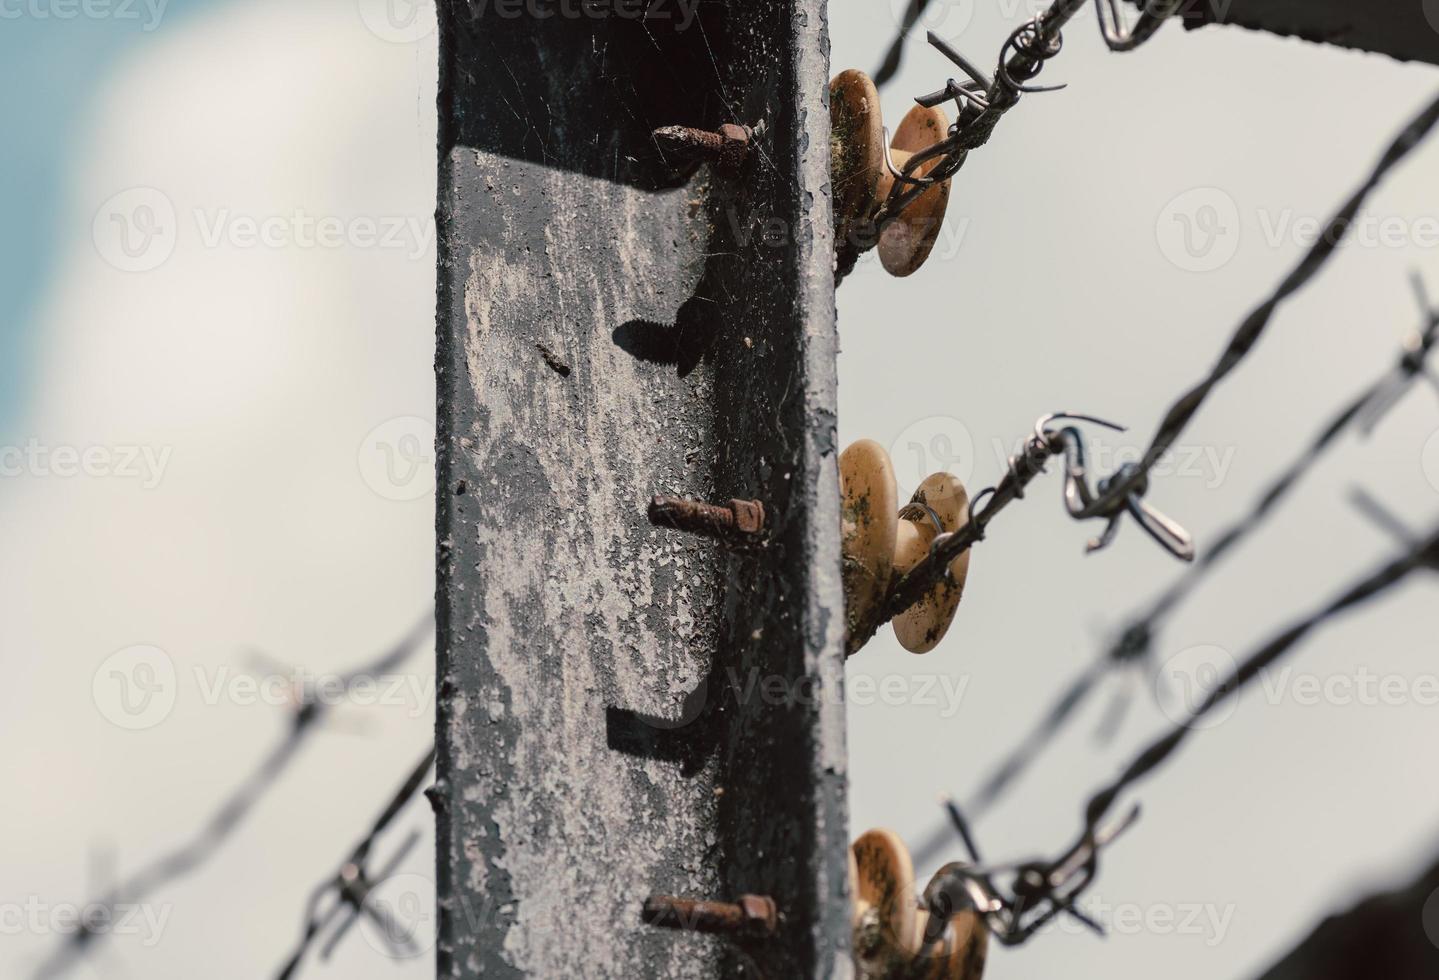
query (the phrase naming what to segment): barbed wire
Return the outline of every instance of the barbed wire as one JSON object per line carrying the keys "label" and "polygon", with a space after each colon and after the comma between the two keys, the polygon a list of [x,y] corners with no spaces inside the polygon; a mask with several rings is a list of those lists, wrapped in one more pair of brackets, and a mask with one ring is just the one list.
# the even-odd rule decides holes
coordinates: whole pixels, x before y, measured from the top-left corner
{"label": "barbed wire", "polygon": [[[1167,411],[1141,461],[1123,467],[1099,486],[1099,492],[1073,500],[1067,490],[1070,514],[1076,519],[1105,518],[1113,522],[1147,492],[1150,473],[1183,433],[1214,390],[1246,359],[1261,339],[1279,306],[1311,281],[1329,262],[1362,206],[1384,177],[1416,148],[1439,122],[1438,96],[1399,132],[1359,187],[1326,223],[1323,232],[1276,289],[1242,321],[1218,360],[1205,377],[1177,399]],[[977,528],[966,527],[956,534],[940,537],[927,557],[896,581],[884,606],[884,619],[864,626],[850,644],[855,650],[876,633],[879,625],[910,609],[944,580],[952,562],[983,537],[983,519]],[[1022,495],[1023,483],[1014,488]]]}
{"label": "barbed wire", "polygon": [[[941,90],[915,99],[918,104],[933,108],[950,101],[956,102],[956,117],[945,139],[913,155],[895,175],[892,189],[873,219],[876,229],[881,231],[933,184],[954,178],[966,162],[969,152],[986,144],[1002,118],[1019,103],[1022,94],[1047,90],[1029,84],[1042,70],[1045,63],[1060,52],[1062,44],[1060,29],[1086,0],[1059,0],[1047,12],[1017,28],[1004,43],[994,79],[987,77],[933,31],[928,33],[928,41],[971,79],[966,85],[950,78]],[[915,176],[917,170],[930,167],[922,177]]]}
{"label": "barbed wire", "polygon": [[1323,232],[1273,294],[1247,316],[1210,372],[1171,406],[1143,458],[1132,472],[1109,488],[1103,499],[1096,500],[1091,509],[1098,512],[1115,497],[1141,489],[1149,473],[1174,445],[1218,385],[1241,364],[1264,334],[1279,306],[1313,280],[1335,254],[1365,202],[1386,176],[1423,142],[1439,121],[1439,97],[1436,97],[1396,136],[1369,175],[1325,226]]}
{"label": "barbed wire", "polygon": [[1420,539],[1413,531],[1374,496],[1362,488],[1354,486],[1351,490],[1350,498],[1352,505],[1364,516],[1387,533],[1396,541],[1412,548]]}
{"label": "barbed wire", "polygon": [[[1421,281],[1416,277],[1413,285],[1421,308],[1422,326],[1410,338],[1398,363],[1342,407],[1323,426],[1308,447],[1265,488],[1250,511],[1219,533],[1213,544],[1202,552],[1197,562],[1141,614],[1135,616],[1101,657],[1075,677],[1027,736],[986,778],[964,808],[974,818],[986,813],[1060,733],[1070,719],[1107,675],[1150,659],[1162,623],[1193,595],[1224,558],[1268,522],[1310,471],[1317,467],[1342,434],[1354,428],[1372,428],[1380,413],[1390,407],[1427,368],[1427,358],[1439,340],[1439,310],[1429,305]],[[1112,719],[1104,726],[1112,732],[1115,725]]]}
{"label": "barbed wire", "polygon": [[[1135,809],[1115,828],[1101,828],[1121,796],[1168,761],[1209,713],[1235,696],[1296,647],[1306,637],[1339,616],[1393,589],[1415,571],[1439,569],[1439,527],[1427,537],[1417,542],[1402,555],[1350,585],[1335,598],[1290,625],[1246,657],[1177,724],[1138,753],[1115,779],[1091,795],[1083,811],[1083,829],[1076,843],[1058,858],[990,868],[955,863],[939,871],[925,896],[963,894],[985,917],[1002,943],[1021,944],[1058,913],[1080,914],[1075,904],[1085,889],[1097,878],[1099,851],[1138,815]],[[1013,883],[1007,890],[995,884],[998,873],[1007,871],[1013,875]],[[940,906],[932,912],[944,912],[950,906]]]}
{"label": "barbed wire", "polygon": [[[1102,37],[1111,50],[1123,52],[1134,49],[1154,34],[1171,15],[1182,15],[1183,0],[1149,0],[1141,5],[1141,14],[1133,28],[1122,28],[1117,0],[1094,0]],[[920,22],[934,0],[910,0],[895,36],[873,78],[876,87],[882,87],[896,76],[902,61],[909,34]],[[1056,31],[1086,4],[1089,0],[1057,0],[1047,12],[1034,20],[1048,22],[1047,30]]]}
{"label": "barbed wire", "polygon": [[[1061,52],[1063,45],[1062,29],[1090,0],[1056,0],[1048,8],[1013,31],[1003,43],[993,79],[983,73],[960,52],[932,31],[927,33],[928,42],[966,75],[966,83],[950,77],[942,89],[915,98],[917,104],[930,109],[954,101],[957,115],[945,139],[912,155],[901,170],[887,162],[895,182],[872,220],[875,231],[881,231],[934,184],[951,179],[963,166],[970,151],[986,144],[1001,119],[1027,94],[1058,90],[1065,86],[1040,86],[1032,84],[1047,62]],[[1111,51],[1132,51],[1151,37],[1182,4],[1182,0],[1153,0],[1145,4],[1133,28],[1122,27],[1118,0],[1095,0],[1101,34]],[[878,71],[876,86],[888,81],[896,74],[906,38],[928,7],[928,0],[912,0],[884,63]],[[851,267],[847,263],[839,271],[841,280]],[[927,168],[922,177],[916,174],[922,168]]]}
{"label": "barbed wire", "polygon": [[[1141,462],[1118,472],[1091,494],[1084,474],[1082,445],[1072,428],[1052,432],[1041,423],[998,485],[986,493],[988,504],[960,532],[942,537],[925,562],[899,580],[886,603],[887,619],[910,608],[940,583],[954,559],[983,539],[989,521],[1023,493],[1051,456],[1066,456],[1066,497],[1073,517],[1115,522],[1122,513],[1134,513],[1153,467],[1166,455],[1220,383],[1248,356],[1265,332],[1279,306],[1321,272],[1371,192],[1439,123],[1438,99],[1401,131],[1368,179],[1330,220],[1316,243],[1274,293],[1243,321],[1213,369],[1169,408]],[[1089,798],[1080,841],[1058,860],[1021,865],[1013,894],[1001,894],[989,883],[990,896],[1007,916],[1004,935],[1023,941],[1038,925],[1025,912],[1047,903],[1040,920],[1073,908],[1079,892],[1093,879],[1100,849],[1116,832],[1099,828],[1121,795],[1172,757],[1198,722],[1325,623],[1397,585],[1415,569],[1439,565],[1438,531],[1256,650],[1192,712],[1189,719],[1141,751],[1116,779]],[[1012,34],[1002,50],[1000,69],[983,93],[951,82],[940,95],[959,104],[960,121],[948,140],[913,157],[904,175],[937,156],[945,158],[927,179],[947,179],[962,166],[967,152],[985,143],[1001,116],[1032,88],[1027,84],[1060,49],[1060,27],[1089,0],[1058,0],[1049,10]],[[329,708],[309,699],[299,705],[288,733],[225,801],[194,838],[141,869],[89,906],[111,911],[117,903],[136,901],[198,868],[212,858],[288,768]],[[293,979],[316,941],[339,921],[328,941],[329,949],[362,914],[381,919],[387,935],[395,931],[368,899],[376,880],[368,867],[374,847],[421,788],[436,759],[430,747],[335,874],[318,886],[310,898],[300,941],[278,974],[281,980]],[[1155,628],[1223,556],[1253,532],[1337,438],[1386,392],[1387,378],[1340,411],[1301,458],[1280,476],[1250,515],[1219,538],[1211,551],[1138,622],[1148,643]],[[1109,662],[1133,657],[1133,637],[1073,683],[1040,731],[1054,732],[1089,693]],[[413,655],[430,631],[430,618],[374,663],[344,675],[346,687],[359,678],[392,669]],[[88,919],[34,975],[41,978],[57,976],[103,933]],[[896,216],[925,186],[897,180],[895,195],[883,206],[881,221]],[[902,35],[875,79],[880,84],[892,77],[902,55]],[[903,34],[919,20],[931,0],[912,0]],[[1432,347],[1439,320],[1431,309],[1423,352]],[[323,911],[320,904],[332,894],[336,901]],[[971,868],[962,875],[971,884],[977,875]],[[1423,371],[1422,359],[1407,381]],[[398,853],[407,854],[414,837]]]}
{"label": "barbed wire", "polygon": [[880,65],[871,78],[877,88],[881,88],[896,76],[902,62],[909,32],[920,22],[933,0],[911,0],[905,11],[900,28],[887,51]]}
{"label": "barbed wire", "polygon": [[[412,847],[416,839],[413,834],[379,873],[372,876],[367,867],[372,849],[394,820],[419,791],[435,762],[436,749],[433,743],[416,766],[411,770],[364,837],[351,850],[334,875],[319,885],[309,899],[301,939],[277,975],[278,980],[290,980],[297,975],[310,948],[338,917],[341,921],[325,943],[326,956],[361,915],[369,916],[379,924],[382,936],[401,950],[413,950],[413,940],[389,917],[387,912],[370,902],[370,897],[377,883],[384,881]],[[329,893],[334,893],[336,900],[328,909],[321,911],[320,904]]]}
{"label": "barbed wire", "polygon": [[[1084,434],[1072,424],[1053,429],[1050,424],[1062,421],[1090,423],[1123,432],[1123,427],[1092,416],[1063,411],[1041,417],[1019,451],[1008,460],[1006,473],[999,484],[978,494],[970,504],[966,523],[954,532],[938,535],[932,542],[928,558],[913,570],[899,577],[885,601],[869,617],[854,624],[847,637],[847,653],[853,655],[877,632],[878,628],[919,601],[950,575],[949,559],[945,559],[935,580],[929,581],[915,573],[937,560],[937,555],[959,556],[984,538],[989,523],[1013,502],[1024,498],[1027,486],[1044,471],[1051,457],[1063,457],[1065,476],[1064,500],[1072,516],[1095,496],[1088,483]],[[1129,496],[1120,512],[1101,514],[1109,522],[1105,533],[1090,543],[1090,551],[1107,546],[1124,514],[1129,514],[1162,545],[1183,559],[1192,559],[1192,549],[1186,531],[1148,506],[1135,495]]]}
{"label": "barbed wire", "polygon": [[[210,860],[289,768],[305,744],[333,707],[303,694],[286,735],[265,756],[257,767],[229,794],[193,838],[146,865],[94,901],[82,906],[92,912],[32,974],[35,980],[45,980],[60,976],[109,932],[100,927],[112,918],[115,905],[137,903],[162,887],[193,872]],[[339,675],[339,686],[348,689],[359,681],[395,670],[421,648],[433,629],[433,614],[427,613],[399,642],[371,662]]]}
{"label": "barbed wire", "polygon": [[[1250,513],[1220,534],[1203,558],[1164,594],[1129,629],[1141,631],[1147,648],[1160,621],[1191,595],[1223,557],[1249,537],[1322,459],[1342,434],[1356,425],[1371,427],[1377,420],[1372,411],[1393,404],[1392,398],[1404,392],[1414,380],[1424,372],[1427,358],[1439,337],[1439,310],[1420,305],[1424,324],[1402,356],[1401,361],[1334,414],[1303,453],[1268,486]],[[1119,655],[1134,644],[1121,644],[1112,653]],[[1426,302],[1421,288],[1418,294],[1421,304]]]}
{"label": "barbed wire", "polygon": [[1189,717],[1137,754],[1116,779],[1091,797],[1085,809],[1086,833],[1092,833],[1099,822],[1105,818],[1121,795],[1170,758],[1200,722],[1215,709],[1230,699],[1291,651],[1303,639],[1338,616],[1385,593],[1404,581],[1413,571],[1432,569],[1439,561],[1439,527],[1397,558],[1352,584],[1335,598],[1292,624],[1247,657],[1190,712]]}
{"label": "barbed wire", "polygon": [[[1326,225],[1324,231],[1278,288],[1244,319],[1210,372],[1171,405],[1140,462],[1128,465],[1100,484],[1098,493],[1089,492],[1083,479],[1067,483],[1066,504],[1075,519],[1106,518],[1111,525],[1095,546],[1107,544],[1124,512],[1130,513],[1158,538],[1172,537],[1176,552],[1189,559],[1181,530],[1142,505],[1152,470],[1173,446],[1217,386],[1240,365],[1258,343],[1281,303],[1298,291],[1324,268],[1360,209],[1383,178],[1417,146],[1439,120],[1438,97],[1397,135],[1365,180]],[[913,156],[874,220],[878,227],[893,219],[933,181],[948,179],[962,166],[969,150],[984,143],[1003,114],[1034,86],[1026,85],[1062,47],[1061,28],[1088,0],[1060,0],[1014,32],[1004,45],[996,78],[988,79],[943,40],[931,33],[928,40],[972,78],[968,87],[951,79],[943,90],[915,101],[929,106],[954,99],[960,111],[947,139]],[[990,506],[956,534],[941,536],[927,558],[895,581],[880,614],[853,629],[847,648],[852,653],[867,643],[881,625],[913,607],[947,578],[952,562],[983,538],[984,523],[1012,500],[1022,498],[1024,486],[1058,448],[1045,443],[1039,431],[1011,465],[1005,482],[993,491]],[[1106,19],[1105,0],[1096,0],[1105,41],[1115,50],[1130,50],[1148,38],[1179,5],[1166,0],[1146,9],[1135,29],[1126,33],[1118,28],[1118,12],[1112,4]],[[915,166],[942,157],[924,179],[909,178]],[[924,9],[916,3],[909,13]]]}

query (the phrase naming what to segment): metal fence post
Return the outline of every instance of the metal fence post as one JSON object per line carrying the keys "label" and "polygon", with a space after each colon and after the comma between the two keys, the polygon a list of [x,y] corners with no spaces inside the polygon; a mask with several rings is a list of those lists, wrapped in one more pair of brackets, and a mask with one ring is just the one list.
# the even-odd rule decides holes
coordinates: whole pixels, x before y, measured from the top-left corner
{"label": "metal fence post", "polygon": [[[825,977],[848,975],[843,652],[835,433],[835,337],[827,107],[828,48],[824,0],[442,0],[438,308],[439,492],[438,615],[439,647],[438,876],[440,977]],[[748,894],[772,897],[780,919],[774,937],[717,937],[644,925],[640,911],[652,894],[731,901]],[[646,508],[654,494],[763,503],[763,538],[737,547],[648,522]],[[654,128],[678,124],[715,132],[724,123],[751,128],[747,158],[684,164],[651,136]]]}

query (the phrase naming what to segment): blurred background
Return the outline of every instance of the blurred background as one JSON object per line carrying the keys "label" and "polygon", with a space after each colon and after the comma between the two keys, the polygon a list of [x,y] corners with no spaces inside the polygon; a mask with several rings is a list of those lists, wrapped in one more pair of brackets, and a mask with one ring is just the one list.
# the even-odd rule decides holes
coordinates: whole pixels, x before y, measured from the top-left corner
{"label": "blurred background", "polygon": [[[11,788],[0,845],[0,970],[7,976],[145,977],[274,975],[301,936],[307,900],[362,836],[433,735],[432,637],[312,721],[297,721],[298,690],[323,691],[413,634],[433,593],[434,8],[395,0],[26,0],[0,5],[0,201],[0,554],[6,685],[0,782]],[[1136,54],[1109,55],[1086,11],[1044,77],[1069,89],[1027,98],[957,177],[948,222],[931,262],[910,280],[890,279],[870,256],[841,287],[840,435],[890,446],[905,496],[930,471],[951,469],[974,490],[996,482],[1017,442],[1046,411],[1082,410],[1132,426],[1096,442],[1097,468],[1107,472],[1144,447],[1173,395],[1205,372],[1240,319],[1277,284],[1397,130],[1439,89],[1434,68],[1231,29],[1165,30]],[[1434,583],[1422,576],[1313,638],[1139,789],[1143,820],[1108,852],[1088,905],[1110,938],[1060,924],[1020,950],[994,952],[988,977],[1085,976],[1247,977],[1258,974],[1329,912],[1414,877],[1439,854],[1439,791],[1428,752],[1439,732]],[[944,645],[923,659],[902,652],[887,629],[849,667],[852,831],[891,826],[917,849],[942,826],[939,794],[965,798],[1135,610],[1181,571],[1131,525],[1105,554],[1083,555],[1090,529],[1066,518],[1054,474],[996,522],[975,555],[961,614]],[[1183,710],[1186,692],[1395,552],[1396,544],[1350,505],[1350,489],[1364,486],[1420,532],[1439,515],[1439,397],[1419,384],[1368,440],[1348,436],[1276,519],[1225,566],[1161,636],[1156,664],[1110,677],[1076,722],[975,829],[989,859],[1051,855],[1075,838],[1086,796]],[[1282,309],[1270,336],[1197,419],[1148,498],[1207,544],[1346,401],[1389,368],[1421,317],[1408,278],[1417,269],[1439,296],[1439,143],[1424,147],[1384,185],[1327,274]],[[377,859],[401,855],[380,896],[412,929],[417,948],[405,952],[366,922],[304,973],[366,979],[433,975],[431,815],[420,799],[404,810]],[[71,959],[77,910],[187,844],[300,723],[309,727],[277,779],[192,872],[160,886]],[[939,0],[925,22],[987,68],[1011,29],[1041,8],[1024,0]],[[909,0],[832,4],[833,68],[876,68]],[[952,72],[918,37],[883,102],[891,118]],[[1094,737],[1117,696],[1132,702],[1112,740]],[[963,852],[946,837],[921,874]]]}

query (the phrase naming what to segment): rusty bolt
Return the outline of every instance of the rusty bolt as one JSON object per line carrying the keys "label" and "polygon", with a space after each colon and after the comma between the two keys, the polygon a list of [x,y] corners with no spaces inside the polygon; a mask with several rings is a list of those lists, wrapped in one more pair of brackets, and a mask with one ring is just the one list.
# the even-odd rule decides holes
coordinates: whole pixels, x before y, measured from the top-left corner
{"label": "rusty bolt", "polygon": [[648,519],[656,526],[690,532],[732,543],[741,543],[755,539],[763,532],[765,525],[765,510],[761,501],[733,499],[723,505],[714,505],[699,501],[656,495],[649,504]]}
{"label": "rusty bolt", "polygon": [[772,936],[778,929],[778,914],[776,904],[770,896],[744,895],[733,903],[686,899],[671,896],[655,895],[646,900],[642,914],[643,922],[661,928],[692,931],[711,934],[741,934],[751,936]]}
{"label": "rusty bolt", "polygon": [[709,131],[683,126],[668,126],[653,130],[653,138],[663,151],[687,159],[706,159],[715,161],[720,172],[733,176],[740,171],[749,154],[752,132],[748,127],[734,124],[723,124],[718,131]]}

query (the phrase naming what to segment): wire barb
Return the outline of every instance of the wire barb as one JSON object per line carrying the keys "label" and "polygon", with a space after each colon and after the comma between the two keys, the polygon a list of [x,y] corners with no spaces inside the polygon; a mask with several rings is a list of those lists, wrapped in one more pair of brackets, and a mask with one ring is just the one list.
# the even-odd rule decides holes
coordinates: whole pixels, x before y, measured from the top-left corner
{"label": "wire barb", "polygon": [[[999,484],[977,495],[969,508],[968,522],[957,531],[935,537],[926,558],[895,581],[884,604],[868,622],[858,624],[849,637],[847,648],[851,655],[863,647],[883,623],[888,622],[917,604],[950,574],[951,563],[984,538],[988,524],[1010,503],[1024,498],[1026,487],[1042,472],[1051,456],[1066,457],[1066,502],[1074,514],[1071,495],[1084,502],[1094,499],[1084,469],[1084,436],[1072,425],[1056,431],[1049,426],[1058,421],[1085,422],[1123,432],[1123,426],[1088,415],[1060,411],[1040,418],[1018,453],[1008,458],[1006,474]],[[1173,553],[1183,555],[1182,546],[1190,541],[1186,532],[1167,518],[1145,507],[1136,492],[1128,506],[1148,532]],[[982,509],[977,506],[981,500],[986,502]]]}
{"label": "wire barb", "polygon": [[1397,558],[1352,584],[1334,599],[1291,625],[1240,662],[1232,673],[1217,683],[1191,711],[1188,717],[1136,755],[1116,779],[1091,797],[1084,811],[1086,831],[1091,833],[1112,809],[1119,797],[1170,759],[1179,747],[1198,727],[1198,723],[1219,706],[1235,697],[1239,692],[1290,652],[1306,637],[1342,614],[1392,589],[1417,569],[1429,569],[1439,565],[1439,528],[1417,542]]}
{"label": "wire barb", "polygon": [[1416,269],[1411,275],[1411,287],[1415,293],[1423,323],[1406,337],[1404,355],[1391,373],[1388,383],[1378,388],[1365,406],[1359,423],[1361,431],[1365,436],[1371,435],[1383,419],[1399,402],[1416,378],[1423,377],[1433,386],[1439,387],[1439,382],[1428,365],[1429,356],[1439,339],[1439,312],[1430,303],[1423,278]]}
{"label": "wire barb", "polygon": [[[1248,512],[1217,534],[1194,565],[1141,613],[1135,615],[1098,661],[1085,668],[1064,690],[1032,730],[993,770],[966,805],[974,815],[987,812],[1047,748],[1108,674],[1148,662],[1164,622],[1199,589],[1223,559],[1267,523],[1311,471],[1318,466],[1346,430],[1363,423],[1374,403],[1390,398],[1396,385],[1402,394],[1417,375],[1407,352],[1398,365],[1346,403],[1323,425],[1303,452],[1270,481]],[[1362,491],[1356,491],[1356,506],[1382,524],[1386,521],[1376,517],[1376,506]],[[1439,314],[1424,304],[1426,338],[1439,332]],[[1117,726],[1111,718],[1106,720],[1104,730],[1112,734]],[[1416,275],[1417,291],[1423,296],[1422,282]],[[1413,536],[1398,539],[1413,544]]]}
{"label": "wire barb", "polygon": [[1096,0],[1096,7],[1104,40],[1112,51],[1125,52],[1134,50],[1152,37],[1170,16],[1177,13],[1184,0],[1141,0],[1142,11],[1132,28],[1121,27],[1123,18],[1120,12],[1119,0]]}
{"label": "wire barb", "polygon": [[[1137,805],[1119,822],[1106,828],[1104,822],[1121,796],[1168,761],[1208,714],[1232,698],[1295,648],[1306,637],[1339,616],[1391,590],[1416,570],[1439,570],[1439,528],[1415,542],[1398,557],[1350,585],[1334,599],[1294,623],[1242,660],[1233,672],[1218,682],[1184,720],[1139,752],[1117,778],[1091,796],[1083,812],[1083,830],[1076,845],[1053,862],[1031,862],[1010,868],[983,869],[961,864],[946,865],[926,893],[927,900],[942,894],[952,897],[957,889],[985,918],[999,941],[1007,945],[1021,944],[1057,915],[1068,913],[1086,921],[1074,903],[1097,876],[1099,851],[1131,825],[1139,814]],[[1007,871],[1015,876],[1008,895],[996,885],[995,877]]]}
{"label": "wire barb", "polygon": [[1190,535],[1179,525],[1147,504],[1142,498],[1148,487],[1147,476],[1131,490],[1102,510],[1095,507],[1097,502],[1106,499],[1110,487],[1128,480],[1133,476],[1136,464],[1125,464],[1113,475],[1100,482],[1097,495],[1088,486],[1083,440],[1077,430],[1064,429],[1066,472],[1064,498],[1068,512],[1076,519],[1099,517],[1107,520],[1106,528],[1099,538],[1092,540],[1087,547],[1089,552],[1100,550],[1112,543],[1123,517],[1127,512],[1158,543],[1176,557],[1184,561],[1194,561],[1195,549]]}
{"label": "wire barb", "polygon": [[[956,119],[947,137],[915,155],[901,172],[888,161],[888,167],[897,177],[889,194],[873,217],[874,228],[881,232],[919,198],[925,188],[910,177],[915,168],[939,157],[926,177],[931,183],[949,180],[962,168],[971,150],[985,144],[1002,116],[1017,104],[1022,94],[1057,90],[1065,86],[1039,86],[1031,84],[1046,62],[1062,51],[1061,27],[1089,0],[1057,0],[1046,12],[1014,29],[1003,44],[994,78],[989,77],[952,45],[932,31],[927,33],[928,42],[967,77],[967,83],[950,77],[943,88],[914,100],[929,109],[951,101],[956,103]],[[929,0],[913,0],[894,45],[874,78],[876,86],[885,84],[897,70],[905,36],[918,22]]]}
{"label": "wire barb", "polygon": [[[1323,233],[1271,296],[1258,306],[1241,324],[1210,374],[1172,404],[1142,461],[1121,477],[1108,482],[1100,494],[1070,511],[1078,519],[1111,515],[1128,505],[1128,492],[1142,488],[1151,468],[1166,454],[1213,390],[1254,348],[1281,302],[1299,290],[1323,269],[1349,226],[1380,181],[1430,134],[1439,119],[1438,97],[1401,130],[1361,185],[1330,219]],[[978,802],[988,806],[1021,772],[1090,693],[1107,663],[1126,664],[1139,660],[1150,647],[1159,621],[1191,594],[1211,566],[1255,530],[1348,425],[1371,403],[1383,403],[1394,396],[1382,380],[1339,411],[1304,455],[1274,481],[1251,513],[1219,536],[1201,561],[1135,622],[1100,664],[1087,670],[1058,701],[1049,716],[983,786]],[[1425,360],[1439,338],[1439,311],[1433,308],[1417,275],[1415,289],[1425,317],[1420,346],[1422,357],[1407,353],[1395,382],[1401,389],[1417,376],[1426,375]],[[1134,648],[1136,639],[1143,643],[1138,653]]]}
{"label": "wire barb", "polygon": [[1243,320],[1210,373],[1172,404],[1144,456],[1125,478],[1114,481],[1080,516],[1099,516],[1112,511],[1143,483],[1154,466],[1168,453],[1215,389],[1249,356],[1267,329],[1280,305],[1311,282],[1333,257],[1357,215],[1381,181],[1427,137],[1439,121],[1439,97],[1435,99],[1401,131],[1359,187],[1327,223],[1322,234],[1273,293]]}
{"label": "wire barb", "polygon": [[[194,837],[145,866],[87,906],[110,910],[120,903],[137,903],[157,890],[196,871],[214,857],[265,796],[278,784],[311,736],[323,729],[322,723],[334,708],[326,701],[313,699],[312,692],[301,692],[288,733],[219,806]],[[341,675],[338,686],[347,689],[362,681],[392,672],[416,653],[433,630],[433,614],[429,612],[396,644],[373,661]],[[32,974],[38,980],[60,976],[98,941],[112,933],[83,924]]]}
{"label": "wire barb", "polygon": [[[1140,812],[1136,805],[1125,818],[1103,829],[1087,829],[1070,849],[1054,860],[1039,860],[989,867],[956,863],[941,868],[925,890],[923,901],[931,916],[943,921],[960,907],[971,907],[982,914],[994,938],[1005,946],[1021,946],[1057,916],[1068,914],[1102,936],[1104,928],[1077,906],[1080,898],[1097,877],[1100,853],[1135,823]],[[949,802],[951,815],[962,829],[966,825],[957,808]]]}
{"label": "wire barb", "polygon": [[[420,789],[435,762],[436,750],[433,744],[409,774],[377,818],[366,835],[351,851],[334,875],[315,889],[307,905],[306,921],[300,941],[278,974],[278,980],[293,980],[313,943],[338,918],[342,918],[341,923],[324,947],[324,955],[328,955],[359,915],[363,914],[379,923],[383,934],[395,949],[414,949],[414,939],[398,928],[385,912],[372,905],[369,900],[375,882],[383,881],[400,862],[417,839],[413,835],[378,874],[371,876],[366,870],[371,851],[385,831]],[[337,899],[329,909],[322,913],[318,909],[326,895],[333,892]]]}
{"label": "wire barb", "polygon": [[[1398,542],[1412,549],[1417,547],[1420,539],[1413,530],[1376,498],[1361,488],[1356,487],[1351,489],[1351,502],[1361,513],[1383,529]],[[1424,567],[1429,570],[1439,572],[1439,555],[1433,555],[1425,562]]]}

